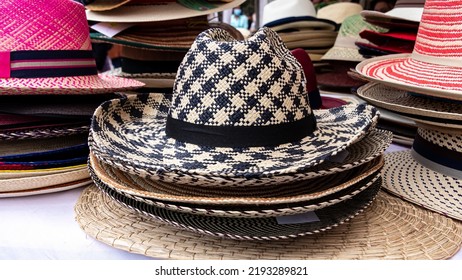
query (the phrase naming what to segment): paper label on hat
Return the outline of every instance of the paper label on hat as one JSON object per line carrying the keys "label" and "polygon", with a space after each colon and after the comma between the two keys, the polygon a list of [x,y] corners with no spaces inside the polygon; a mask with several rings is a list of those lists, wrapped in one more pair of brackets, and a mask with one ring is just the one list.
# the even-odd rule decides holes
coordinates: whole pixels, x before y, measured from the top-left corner
{"label": "paper label on hat", "polygon": [[118,23],[112,22],[110,23],[103,22],[92,25],[91,28],[101,33],[106,36],[111,38],[121,32],[135,25],[136,24],[130,23]]}
{"label": "paper label on hat", "polygon": [[204,0],[179,0],[176,2],[187,8],[198,11],[204,11],[212,9],[217,8],[217,6],[211,3]]}
{"label": "paper label on hat", "polygon": [[315,222],[319,222],[320,220],[314,211],[310,212],[292,215],[276,217],[277,223],[281,225],[288,224],[298,224]]}
{"label": "paper label on hat", "polygon": [[343,163],[346,158],[349,154],[349,152],[345,150],[339,152],[335,155],[328,158],[327,160],[331,162],[339,163]]}

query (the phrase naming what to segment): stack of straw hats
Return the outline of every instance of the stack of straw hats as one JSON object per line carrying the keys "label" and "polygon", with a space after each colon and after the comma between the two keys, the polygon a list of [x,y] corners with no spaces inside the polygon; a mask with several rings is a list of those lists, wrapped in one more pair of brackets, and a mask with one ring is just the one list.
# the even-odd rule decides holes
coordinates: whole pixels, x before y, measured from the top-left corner
{"label": "stack of straw hats", "polygon": [[8,0],[0,3],[0,12],[4,18],[0,22],[0,162],[0,197],[20,196],[52,192],[88,185],[91,181],[86,166],[89,151],[87,141],[91,118],[95,109],[103,102],[118,97],[113,92],[140,87],[144,84],[135,81],[98,74],[92,53],[84,6],[73,1],[39,0],[33,2],[22,0]]}
{"label": "stack of straw hats", "polygon": [[329,48],[333,46],[337,33],[338,26],[336,22],[331,20],[318,18],[314,5],[310,0],[276,0],[265,5],[263,12],[262,26],[268,27],[277,32],[278,34],[289,49],[303,48],[309,54],[311,59],[315,65],[319,63],[320,58],[327,52]]}
{"label": "stack of straw hats", "polygon": [[[84,190],[75,207],[76,219],[84,231],[100,241],[125,250],[160,258],[241,258],[378,258],[448,258],[461,247],[461,227],[445,217],[432,218],[433,213],[418,209],[403,201],[380,192],[383,155],[391,140],[391,133],[374,129],[378,116],[375,108],[367,104],[342,106],[332,109],[315,111],[310,108],[303,69],[275,32],[268,28],[262,28],[246,41],[236,40],[223,29],[209,29],[198,36],[179,67],[171,102],[160,94],[143,94],[106,102],[95,111],[90,134],[90,169],[95,185]],[[416,216],[422,219],[422,230],[414,230]],[[412,227],[412,233],[399,234]]]}
{"label": "stack of straw hats", "polygon": [[462,220],[462,168],[460,143],[462,138],[462,107],[460,103],[462,99],[462,88],[460,84],[462,73],[462,23],[459,15],[462,10],[462,1],[448,1],[426,0],[414,50],[411,54],[388,55],[363,61],[357,67],[357,71],[371,82],[358,90],[359,96],[378,106],[383,107],[413,119],[417,123],[418,129],[411,151],[390,153],[386,155],[387,161],[384,171],[384,187],[391,192],[419,205],[458,220]]}
{"label": "stack of straw hats", "polygon": [[92,28],[101,32],[94,31],[90,35],[93,42],[98,43],[103,42],[118,45],[121,49],[121,66],[107,73],[120,77],[133,78],[146,84],[145,88],[138,91],[149,92],[158,92],[171,93],[178,66],[197,35],[208,28],[214,27],[226,29],[238,39],[243,39],[241,33],[233,27],[225,23],[217,22],[210,22],[209,15],[241,4],[245,0],[221,1],[176,1],[172,0],[150,1],[114,1],[96,0],[86,5],[87,13],[87,19],[92,23]]}
{"label": "stack of straw hats", "polygon": [[356,42],[362,54],[368,58],[381,55],[401,53],[411,53],[415,43],[417,31],[422,14],[425,0],[398,0],[395,4],[394,8],[385,13],[374,11],[362,11],[361,14],[368,23],[389,29],[385,32],[378,32],[366,30],[360,33],[361,38],[365,39],[370,42]]}

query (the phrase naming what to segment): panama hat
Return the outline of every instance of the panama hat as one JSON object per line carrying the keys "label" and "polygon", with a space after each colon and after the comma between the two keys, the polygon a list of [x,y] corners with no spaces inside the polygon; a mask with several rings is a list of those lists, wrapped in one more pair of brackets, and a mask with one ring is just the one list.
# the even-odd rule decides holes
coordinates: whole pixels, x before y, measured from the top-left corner
{"label": "panama hat", "polygon": [[462,9],[462,2],[450,0],[451,1],[426,0],[425,6],[418,32],[413,54],[388,55],[363,61],[356,68],[358,72],[368,79],[413,92],[450,99],[462,100],[462,91],[459,81],[462,71],[460,64],[462,33],[462,26],[456,12]]}
{"label": "panama hat", "polygon": [[358,48],[354,43],[358,41],[368,42],[367,40],[363,39],[359,36],[360,32],[364,30],[372,30],[380,32],[386,31],[387,30],[368,23],[359,15],[352,15],[344,20],[341,25],[333,47],[326,52],[322,58],[322,60],[340,60],[353,61],[358,62],[364,60],[364,57],[358,53]]}
{"label": "panama hat", "polygon": [[372,205],[352,220],[328,231],[302,237],[283,240],[265,241],[238,240],[226,239],[185,231],[157,221],[139,213],[135,210],[124,206],[111,199],[102,192],[93,187],[83,191],[74,208],[77,222],[84,232],[101,242],[122,250],[161,259],[248,259],[448,259],[459,251],[462,242],[462,228],[461,223],[419,207],[381,191]]}
{"label": "panama hat", "polygon": [[462,221],[462,205],[461,196],[462,192],[461,151],[460,145],[462,137],[462,130],[458,129],[446,129],[439,127],[419,124],[418,132],[414,140],[413,146],[411,151],[393,152],[386,155],[387,162],[383,172],[384,180],[384,188],[393,193],[398,195],[403,198],[431,210]]}
{"label": "panama hat", "polygon": [[418,24],[412,26],[417,26],[421,19],[425,2],[425,0],[397,0],[393,8],[387,12],[383,13],[378,11],[366,10],[360,12],[361,16],[363,16],[366,21],[370,22],[370,20],[381,23],[386,27],[391,27],[386,23],[401,22],[406,21],[412,24],[411,21]]}
{"label": "panama hat", "polygon": [[280,31],[286,29],[291,29],[295,28],[304,29],[315,29],[334,30],[337,28],[337,24],[333,21],[325,19],[316,18],[316,11],[312,2],[303,0],[276,0],[265,5],[263,11],[262,26],[269,27],[276,31]]}
{"label": "panama hat", "polygon": [[357,94],[362,98],[375,105],[414,119],[421,121],[427,120],[431,121],[457,125],[462,125],[462,104],[448,100],[429,98],[426,96],[411,93],[385,85],[377,83],[370,83],[358,89]]}
{"label": "panama hat", "polygon": [[[158,4],[154,3],[143,3],[140,5],[126,5],[133,1],[124,1],[127,3],[111,10],[101,11],[95,11],[87,10],[86,13],[87,19],[91,21],[108,22],[128,22],[133,23],[142,22],[165,21],[207,15],[233,8],[242,4],[246,0],[236,0],[223,3],[216,2],[212,3],[204,1],[199,2],[193,1],[169,1],[165,3]],[[103,2],[96,0],[92,5]]]}
{"label": "panama hat", "polygon": [[[309,106],[303,69],[273,30],[263,27],[252,37],[245,41],[236,41],[222,29],[210,29],[199,36],[185,57],[178,71],[171,103],[162,96],[156,94],[132,96],[124,100],[116,100],[104,103],[95,111],[91,129],[91,149],[99,159],[116,165],[126,171],[146,176],[167,177],[180,172],[191,175],[210,175],[230,177],[270,177],[275,175],[300,172],[321,162],[362,138],[375,124],[378,116],[375,108],[364,104],[347,106],[313,112]],[[131,133],[136,130],[136,137]]]}
{"label": "panama hat", "polygon": [[0,23],[0,29],[2,33],[0,37],[0,95],[19,94],[79,94],[106,93],[141,87],[141,83],[126,79],[109,76],[98,75],[92,52],[88,28],[83,6],[75,1],[41,0],[32,2],[23,0],[16,1],[3,1],[0,6],[0,13],[8,16],[9,20],[5,20]]}
{"label": "panama hat", "polygon": [[91,32],[90,35],[92,42],[104,42],[124,46],[132,47],[140,49],[152,50],[181,51],[186,52],[191,46],[198,34],[210,28],[221,28],[226,30],[237,39],[243,39],[242,34],[235,28],[227,23],[217,22],[209,22],[205,16],[197,18],[192,18],[164,21],[157,21],[145,23],[139,23],[132,26],[111,37],[98,32]]}
{"label": "panama hat", "polygon": [[339,2],[337,3],[333,3],[328,5],[321,8],[317,11],[317,16],[318,18],[331,20],[337,23],[337,24],[341,24],[344,20],[350,16],[359,14],[363,9],[362,5],[357,3],[343,2]]}

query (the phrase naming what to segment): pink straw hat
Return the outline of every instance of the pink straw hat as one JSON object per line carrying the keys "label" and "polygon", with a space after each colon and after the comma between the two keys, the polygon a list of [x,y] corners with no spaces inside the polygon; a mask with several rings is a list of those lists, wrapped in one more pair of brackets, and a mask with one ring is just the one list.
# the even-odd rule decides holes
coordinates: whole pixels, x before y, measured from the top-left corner
{"label": "pink straw hat", "polygon": [[414,48],[412,54],[387,55],[366,60],[357,65],[356,70],[366,78],[406,90],[423,94],[457,100],[462,100],[462,15],[462,0],[427,0],[425,5]]}
{"label": "pink straw hat", "polygon": [[5,0],[0,3],[0,95],[23,94],[82,94],[105,93],[141,87],[143,84],[137,81],[110,76],[98,75],[95,61],[93,56],[84,6],[71,0]]}

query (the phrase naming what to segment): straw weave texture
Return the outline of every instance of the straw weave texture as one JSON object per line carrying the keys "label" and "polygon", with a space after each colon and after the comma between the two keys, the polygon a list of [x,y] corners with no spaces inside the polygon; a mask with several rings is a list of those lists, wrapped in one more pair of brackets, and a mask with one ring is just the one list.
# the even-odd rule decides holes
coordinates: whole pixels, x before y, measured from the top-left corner
{"label": "straw weave texture", "polygon": [[404,201],[381,191],[371,207],[349,222],[323,233],[293,239],[274,241],[242,241],[217,238],[180,230],[151,220],[131,209],[119,205],[94,187],[84,190],[75,207],[76,219],[82,229],[89,235],[104,243],[119,249],[156,258],[189,260],[194,259],[447,259],[454,255],[462,246],[462,224]]}

